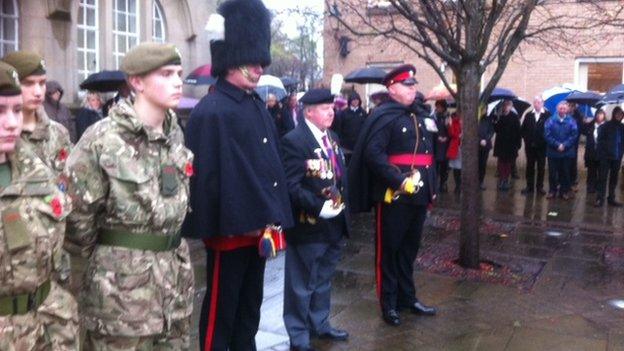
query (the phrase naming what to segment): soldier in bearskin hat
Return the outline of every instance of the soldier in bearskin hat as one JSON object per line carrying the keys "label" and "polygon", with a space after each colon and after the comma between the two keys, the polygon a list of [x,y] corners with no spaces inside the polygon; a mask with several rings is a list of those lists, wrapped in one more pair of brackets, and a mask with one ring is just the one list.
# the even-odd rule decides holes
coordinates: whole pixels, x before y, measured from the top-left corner
{"label": "soldier in bearskin hat", "polygon": [[184,223],[183,234],[189,237],[203,239],[206,247],[207,259],[207,289],[201,311],[200,326],[200,345],[203,350],[255,350],[255,335],[258,329],[263,292],[265,257],[265,240],[268,228],[290,227],[293,221],[285,175],[280,159],[278,134],[272,118],[261,99],[254,91],[264,67],[270,65],[270,14],[260,0],[228,0],[219,7],[218,14],[210,17],[207,28],[211,38],[212,74],[217,78],[216,89],[203,98],[191,113],[186,134],[187,145],[195,155],[194,165],[195,175],[191,180],[191,211]]}

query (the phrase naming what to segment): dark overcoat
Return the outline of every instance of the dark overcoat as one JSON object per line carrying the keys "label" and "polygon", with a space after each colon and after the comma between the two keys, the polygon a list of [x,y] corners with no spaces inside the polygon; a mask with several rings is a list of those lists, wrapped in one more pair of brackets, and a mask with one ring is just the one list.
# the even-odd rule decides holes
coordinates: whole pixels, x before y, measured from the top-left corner
{"label": "dark overcoat", "polygon": [[518,151],[521,146],[521,141],[520,122],[517,114],[511,112],[495,119],[494,125],[494,129],[496,133],[496,137],[494,147],[494,156],[504,161],[513,161],[518,155]]}
{"label": "dark overcoat", "polygon": [[183,235],[194,238],[208,238],[218,236],[240,235],[263,228],[269,224],[279,224],[286,228],[292,226],[292,217],[285,175],[279,154],[279,140],[275,125],[263,102],[255,92],[247,92],[236,87],[223,79],[219,79],[214,92],[204,97],[192,111],[186,130],[186,145],[194,154],[194,175],[190,181],[190,204],[191,212],[186,217],[183,228]]}
{"label": "dark overcoat", "polygon": [[[349,225],[348,191],[343,151],[338,146],[338,138],[335,133],[328,131],[330,137],[335,143],[334,149],[343,174],[340,178],[336,177],[322,179],[320,173],[314,166],[324,162],[325,166],[331,162],[325,153],[321,152],[321,147],[306,123],[302,123],[285,135],[282,140],[282,156],[294,217],[294,227],[286,231],[287,242],[296,244],[301,243],[320,242],[333,243],[348,235]],[[323,193],[323,190],[333,186],[339,191],[347,207],[340,215],[331,219],[324,219],[318,217],[327,198]]]}

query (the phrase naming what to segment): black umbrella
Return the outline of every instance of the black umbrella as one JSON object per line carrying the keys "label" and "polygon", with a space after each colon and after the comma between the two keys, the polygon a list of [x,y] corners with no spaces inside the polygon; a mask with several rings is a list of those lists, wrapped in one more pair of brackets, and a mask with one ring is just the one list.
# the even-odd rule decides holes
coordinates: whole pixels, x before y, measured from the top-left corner
{"label": "black umbrella", "polygon": [[356,83],[361,84],[372,83],[381,84],[386,73],[383,69],[372,67],[368,67],[370,68],[365,68],[356,70],[350,73],[345,77],[344,82],[349,83]]}
{"label": "black umbrella", "polygon": [[606,104],[618,104],[622,102],[624,102],[624,84],[619,84],[610,89],[601,100],[601,103]]}
{"label": "black umbrella", "polygon": [[591,106],[595,104],[602,99],[602,95],[598,93],[590,91],[584,92],[575,91],[569,95],[565,99],[566,101],[576,103],[582,105],[587,105]]}
{"label": "black umbrella", "polygon": [[488,100],[487,101],[488,103],[493,102],[499,100],[513,100],[517,98],[517,95],[512,91],[508,89],[504,88],[500,88],[496,87],[492,92]]}
{"label": "black umbrella", "polygon": [[83,81],[80,85],[80,89],[101,92],[109,92],[116,91],[126,82],[126,77],[124,73],[120,71],[107,71],[105,70],[100,72],[89,75],[87,79]]}

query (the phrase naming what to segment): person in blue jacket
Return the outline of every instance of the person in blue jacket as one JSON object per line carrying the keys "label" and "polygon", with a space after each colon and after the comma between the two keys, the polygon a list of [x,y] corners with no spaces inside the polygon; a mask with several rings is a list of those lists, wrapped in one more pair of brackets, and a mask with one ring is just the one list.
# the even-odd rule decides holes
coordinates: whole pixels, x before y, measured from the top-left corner
{"label": "person in blue jacket", "polygon": [[549,191],[547,198],[554,198],[558,195],[565,200],[572,198],[570,172],[570,163],[575,151],[574,149],[578,133],[578,129],[575,121],[568,113],[569,110],[567,102],[563,101],[557,105],[557,113],[548,119],[544,128],[544,134],[547,144],[547,150],[546,154],[548,159],[549,177]]}
{"label": "person in blue jacket", "polygon": [[615,189],[617,184],[619,171],[624,151],[624,126],[622,122],[624,115],[622,108],[618,106],[614,108],[611,119],[599,128],[598,132],[596,149],[599,161],[599,178],[597,190],[597,198],[595,204],[596,208],[602,206],[604,200],[607,181],[607,176],[609,179],[609,191],[607,199],[609,205],[615,207],[621,207],[622,203],[615,201]]}

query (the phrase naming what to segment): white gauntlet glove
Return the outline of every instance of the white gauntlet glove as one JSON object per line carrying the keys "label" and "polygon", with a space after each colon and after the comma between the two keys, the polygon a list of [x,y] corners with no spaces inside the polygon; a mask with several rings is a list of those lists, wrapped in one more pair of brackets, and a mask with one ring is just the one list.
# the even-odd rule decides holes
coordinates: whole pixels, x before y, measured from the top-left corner
{"label": "white gauntlet glove", "polygon": [[329,219],[333,218],[337,216],[341,213],[344,208],[344,205],[340,205],[338,208],[334,207],[334,204],[332,200],[326,200],[320,212],[319,217],[325,219]]}

